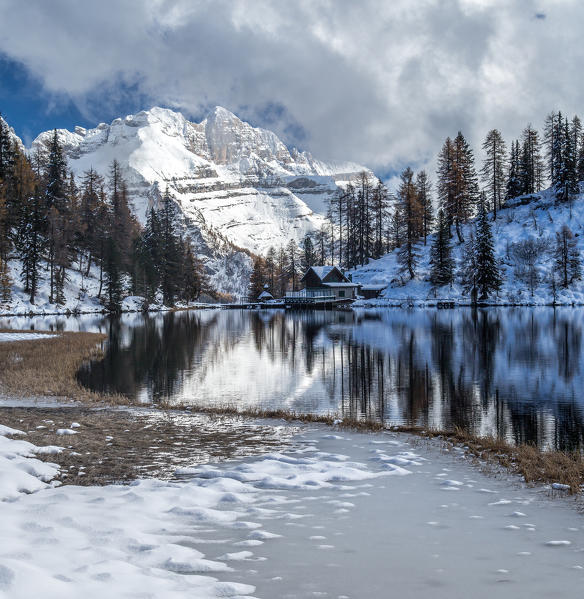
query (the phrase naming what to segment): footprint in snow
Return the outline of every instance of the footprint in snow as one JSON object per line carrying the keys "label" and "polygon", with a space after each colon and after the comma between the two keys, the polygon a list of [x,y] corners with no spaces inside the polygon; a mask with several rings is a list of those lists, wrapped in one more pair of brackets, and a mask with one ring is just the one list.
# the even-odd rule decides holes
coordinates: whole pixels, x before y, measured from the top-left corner
{"label": "footprint in snow", "polygon": [[565,546],[569,546],[571,545],[571,541],[565,540],[550,540],[545,543],[546,546],[553,547]]}

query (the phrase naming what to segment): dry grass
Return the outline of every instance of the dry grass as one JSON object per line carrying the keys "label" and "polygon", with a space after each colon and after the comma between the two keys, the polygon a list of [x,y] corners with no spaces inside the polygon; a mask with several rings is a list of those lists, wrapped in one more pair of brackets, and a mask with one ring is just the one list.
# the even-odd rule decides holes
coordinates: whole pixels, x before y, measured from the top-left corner
{"label": "dry grass", "polygon": [[[131,410],[93,409],[85,407],[62,408],[0,408],[0,421],[4,424],[27,433],[25,439],[38,446],[55,445],[65,448],[59,455],[38,455],[41,460],[58,463],[62,469],[57,479],[65,484],[96,485],[128,482],[137,478],[153,477],[161,479],[172,479],[177,468],[221,460],[237,458],[285,449],[296,431],[295,427],[277,427],[257,424],[240,416],[213,416],[156,410]],[[59,428],[69,428],[73,422],[80,424],[75,435],[56,435]]]}
{"label": "dry grass", "polygon": [[338,416],[327,414],[322,414],[300,413],[284,410],[280,410],[256,408],[249,408],[241,409],[231,406],[206,406],[187,404],[183,404],[161,403],[160,406],[166,409],[191,409],[199,413],[211,415],[235,415],[253,418],[280,419],[287,422],[320,423],[332,426],[333,424],[341,428],[361,431],[366,432],[378,432],[387,428],[380,422],[345,418],[341,420]]}
{"label": "dry grass", "polygon": [[572,494],[581,493],[584,489],[584,455],[579,452],[567,452],[551,450],[542,450],[533,445],[523,444],[516,446],[509,443],[502,439],[490,436],[481,437],[458,428],[453,431],[427,430],[419,427],[397,426],[390,429],[430,438],[439,438],[452,445],[461,446],[469,453],[485,463],[498,465],[513,473],[521,476],[527,484],[534,484],[539,483],[546,484],[557,483],[568,485]]}
{"label": "dry grass", "polygon": [[[84,360],[99,358],[102,354],[102,343],[106,335],[95,333],[85,333],[61,332],[57,334],[47,332],[47,339],[40,339],[0,343],[0,390],[7,395],[42,397],[49,396],[86,401],[107,401],[113,403],[124,403],[122,396],[106,396],[86,389],[76,380],[76,374]],[[5,332],[31,332],[10,330]]]}

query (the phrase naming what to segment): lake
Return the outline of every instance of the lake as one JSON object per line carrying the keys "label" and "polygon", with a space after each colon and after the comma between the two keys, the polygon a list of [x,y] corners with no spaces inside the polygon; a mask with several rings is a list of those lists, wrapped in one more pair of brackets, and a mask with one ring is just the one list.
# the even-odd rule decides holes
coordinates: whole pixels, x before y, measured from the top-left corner
{"label": "lake", "polygon": [[167,401],[183,404],[275,409],[381,420],[389,424],[411,424],[443,429],[458,427],[477,433],[497,435],[515,443],[524,442],[565,450],[584,447],[584,392],[582,337],[584,310],[575,308],[495,309],[473,310],[357,310],[350,312],[310,312],[207,310],[147,315],[129,314],[115,320],[99,316],[14,318],[0,319],[0,327],[100,331],[108,334],[104,359],[84,366],[77,376],[84,385],[96,390],[124,393],[139,403]]}

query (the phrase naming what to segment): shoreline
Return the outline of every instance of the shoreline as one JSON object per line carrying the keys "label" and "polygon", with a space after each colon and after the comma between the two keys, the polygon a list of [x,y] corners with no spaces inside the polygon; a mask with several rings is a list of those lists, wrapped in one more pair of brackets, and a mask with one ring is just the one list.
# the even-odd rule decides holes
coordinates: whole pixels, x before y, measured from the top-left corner
{"label": "shoreline", "polygon": [[106,335],[99,333],[77,333],[67,332],[56,334],[47,330],[47,339],[8,341],[0,342],[0,390],[15,400],[12,407],[17,407],[19,398],[49,397],[77,402],[79,408],[101,408],[125,406],[143,407],[164,413],[181,413],[220,417],[281,420],[291,423],[321,423],[337,429],[376,433],[387,431],[405,433],[428,439],[436,439],[450,446],[460,447],[479,462],[504,468],[511,473],[520,475],[527,484],[550,484],[573,495],[584,492],[584,452],[545,451],[526,444],[515,446],[501,439],[488,436],[480,436],[461,430],[436,430],[425,427],[404,425],[394,426],[378,421],[348,419],[336,414],[295,413],[282,410],[265,410],[257,408],[239,410],[234,406],[218,407],[165,403],[135,406],[130,399],[120,394],[109,394],[90,390],[82,386],[75,376],[84,361],[101,358]]}
{"label": "shoreline", "polygon": [[[117,317],[130,314],[153,314],[203,310],[221,310],[226,309],[239,310],[286,310],[284,306],[264,304],[253,307],[246,307],[235,304],[206,304],[206,305],[152,308],[145,310],[124,310],[115,313],[104,310],[70,310],[56,311],[0,312],[0,318],[25,318],[59,316],[69,318],[92,315],[106,317]],[[349,311],[357,309],[389,309],[393,310],[400,309],[404,310],[419,309],[454,310],[461,308],[472,308],[476,309],[497,308],[584,308],[584,303],[489,303],[483,302],[475,304],[469,303],[458,303],[452,307],[442,307],[437,304],[440,302],[430,302],[426,303],[421,300],[406,300],[380,304],[372,303],[357,303],[357,305],[345,306],[338,311]],[[337,311],[336,307],[331,311]],[[317,309],[313,311],[322,311]]]}

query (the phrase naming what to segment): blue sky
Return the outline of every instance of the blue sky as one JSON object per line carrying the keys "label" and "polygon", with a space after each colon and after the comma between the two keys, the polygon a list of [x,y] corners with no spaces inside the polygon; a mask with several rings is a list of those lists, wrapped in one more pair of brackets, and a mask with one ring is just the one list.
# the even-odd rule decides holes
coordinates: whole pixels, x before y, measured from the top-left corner
{"label": "blue sky", "polygon": [[22,65],[0,54],[0,112],[23,140],[28,143],[40,132],[53,128],[70,128],[76,125],[90,125],[89,121],[83,117],[73,102],[69,100],[64,96],[59,97],[53,96],[47,97],[40,82],[32,77]]}
{"label": "blue sky", "polygon": [[110,122],[118,116],[137,112],[150,107],[153,101],[136,90],[120,88],[116,90],[114,103],[101,101],[99,93],[94,91],[91,98],[86,99],[81,110],[79,105],[69,97],[66,91],[61,92],[49,91],[44,88],[42,81],[32,75],[24,65],[0,53],[0,111],[5,119],[15,130],[27,145],[41,132],[56,128],[64,128],[72,130],[75,126],[94,127],[100,122]]}

